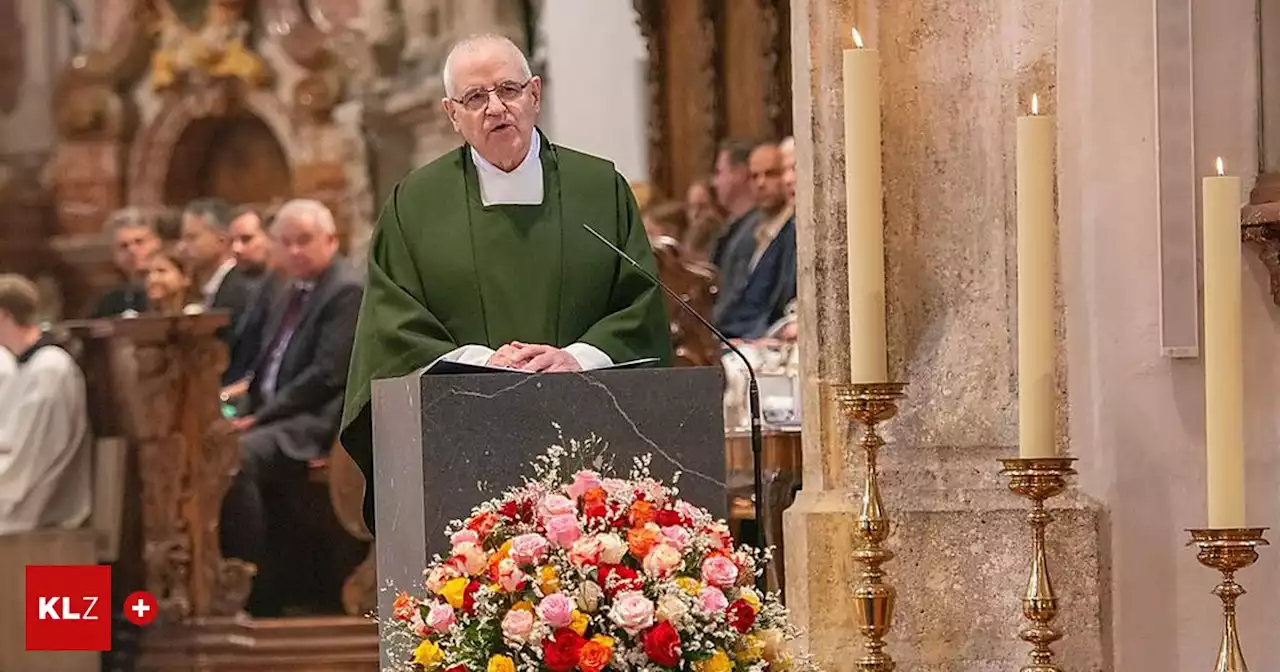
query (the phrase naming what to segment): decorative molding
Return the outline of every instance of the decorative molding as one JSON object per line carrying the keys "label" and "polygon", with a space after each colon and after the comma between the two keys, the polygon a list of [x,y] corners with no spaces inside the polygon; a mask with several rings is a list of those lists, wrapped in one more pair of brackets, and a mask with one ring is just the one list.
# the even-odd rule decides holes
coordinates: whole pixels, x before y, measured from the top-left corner
{"label": "decorative molding", "polygon": [[[703,48],[697,59],[698,88],[703,91],[715,91],[722,73],[719,65],[720,51],[715,10],[712,0],[698,0],[699,39],[698,44]],[[702,108],[702,116],[697,126],[708,132],[698,136],[702,141],[693,154],[698,164],[709,167],[714,165],[720,140],[725,134],[725,116],[722,109],[726,104],[719,95],[711,95]],[[668,197],[683,199],[683,192],[689,185],[668,184],[665,192]]]}
{"label": "decorative molding", "polygon": [[790,98],[785,96],[780,79],[782,68],[790,68],[790,63],[782,63],[782,40],[789,40],[789,35],[779,35],[782,28],[782,7],[778,4],[787,0],[758,0],[763,22],[763,28],[761,38],[761,75],[764,79],[764,107],[768,125],[775,136],[781,136],[783,130],[786,126],[783,121],[784,114],[789,117],[791,113]]}
{"label": "decorative molding", "polygon": [[1274,303],[1280,306],[1280,173],[1264,173],[1259,175],[1255,186],[1251,191],[1250,202],[1242,208],[1242,241],[1257,251],[1270,276],[1270,292]]}
{"label": "decorative molding", "polygon": [[11,114],[19,104],[21,88],[26,78],[25,31],[18,12],[18,0],[0,0],[0,114]]}
{"label": "decorative molding", "polygon": [[1158,190],[1157,211],[1159,269],[1160,333],[1162,355],[1173,358],[1199,358],[1199,308],[1196,180],[1191,0],[1155,0],[1157,130],[1156,134]]}
{"label": "decorative molding", "polygon": [[662,0],[632,0],[637,16],[637,22],[645,43],[647,59],[646,88],[648,95],[648,103],[646,136],[648,144],[648,160],[651,183],[664,190],[669,187],[670,171],[665,150],[665,140],[667,123],[666,110],[663,104],[666,67],[665,51],[660,44],[664,13]]}

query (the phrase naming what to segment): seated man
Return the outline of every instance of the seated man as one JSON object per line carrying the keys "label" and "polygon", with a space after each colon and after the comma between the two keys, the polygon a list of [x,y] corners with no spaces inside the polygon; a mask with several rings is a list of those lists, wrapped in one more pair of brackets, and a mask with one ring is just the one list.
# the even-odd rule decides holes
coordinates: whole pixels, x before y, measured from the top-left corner
{"label": "seated man", "polygon": [[740,229],[726,244],[721,277],[721,291],[713,310],[714,322],[728,337],[752,339],[763,337],[773,323],[782,317],[788,303],[796,297],[796,237],[793,204],[788,200],[783,153],[777,145],[764,144],[752,151],[749,161],[753,188],[760,216],[751,228]]}
{"label": "seated man", "polygon": [[147,306],[145,289],[146,271],[144,263],[162,244],[157,228],[156,217],[137,208],[125,208],[112,213],[106,223],[106,228],[112,237],[114,261],[123,278],[123,284],[101,296],[88,316],[92,318],[104,318],[117,317],[126,313],[134,315],[145,311]]}
{"label": "seated man", "polygon": [[[295,475],[304,479],[307,461],[327,456],[339,433],[345,385],[362,293],[361,279],[353,268],[337,256],[338,244],[333,216],[323,204],[310,200],[293,200],[281,207],[271,228],[289,282],[267,322],[266,337],[249,386],[249,414],[230,421],[240,433],[241,469],[223,504],[224,554],[264,565],[267,543],[267,508],[263,503],[263,494]],[[249,606],[255,617],[279,613],[272,572],[259,572]]]}
{"label": "seated man", "polygon": [[35,285],[19,275],[0,275],[0,347],[17,357],[11,374],[0,374],[0,534],[19,533],[41,528],[76,528],[85,523],[91,513],[92,461],[84,379],[72,357],[43,336],[37,324],[38,291]]}

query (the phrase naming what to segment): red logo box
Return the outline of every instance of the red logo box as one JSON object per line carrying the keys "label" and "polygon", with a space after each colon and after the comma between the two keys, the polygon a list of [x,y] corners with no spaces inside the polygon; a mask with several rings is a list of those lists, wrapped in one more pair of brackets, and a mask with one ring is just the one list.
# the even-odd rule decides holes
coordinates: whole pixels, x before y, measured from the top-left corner
{"label": "red logo box", "polygon": [[109,566],[29,566],[25,569],[25,646],[28,651],[109,651],[111,643],[111,574]]}

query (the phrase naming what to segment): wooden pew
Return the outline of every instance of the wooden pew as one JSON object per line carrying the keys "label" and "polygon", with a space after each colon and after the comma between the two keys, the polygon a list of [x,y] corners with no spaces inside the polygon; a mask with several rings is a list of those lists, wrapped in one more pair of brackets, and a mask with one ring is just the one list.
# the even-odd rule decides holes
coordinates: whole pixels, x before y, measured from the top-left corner
{"label": "wooden pew", "polygon": [[[710,319],[718,288],[718,273],[711,264],[690,259],[684,252],[678,240],[668,236],[653,236],[649,239],[656,258],[660,279],[704,317]],[[695,318],[668,297],[667,301],[672,342],[676,364],[683,366],[699,366],[718,365],[720,347],[713,334]]]}
{"label": "wooden pew", "polygon": [[228,318],[217,312],[200,315],[155,316],[68,324],[68,331],[79,335],[90,361],[95,362],[108,374],[94,379],[90,395],[110,394],[112,401],[94,406],[94,423],[113,435],[127,437],[131,449],[130,480],[136,484],[138,545],[122,544],[122,561],[132,552],[142,569],[138,584],[154,594],[161,606],[159,619],[141,633],[137,670],[252,670],[377,670],[378,640],[376,624],[365,618],[347,616],[252,620],[242,613],[256,568],[245,562],[221,557],[218,536],[221,501],[239,466],[237,439],[220,413],[219,374],[226,365],[226,350],[214,333]]}

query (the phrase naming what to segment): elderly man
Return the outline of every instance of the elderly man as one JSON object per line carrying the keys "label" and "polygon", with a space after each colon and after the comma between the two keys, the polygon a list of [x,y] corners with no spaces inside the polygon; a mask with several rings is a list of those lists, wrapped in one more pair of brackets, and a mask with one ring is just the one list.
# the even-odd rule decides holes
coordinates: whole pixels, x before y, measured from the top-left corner
{"label": "elderly man", "polygon": [[19,275],[0,275],[0,347],[14,355],[13,368],[7,375],[0,372],[0,534],[18,533],[46,527],[77,528],[89,518],[91,507],[91,454],[84,379],[72,356],[43,336],[37,322],[38,291],[35,285]]}
{"label": "elderly man", "polygon": [[[271,227],[288,280],[267,324],[265,341],[249,387],[249,414],[230,421],[240,435],[241,470],[223,505],[226,554],[261,564],[266,557],[267,513],[262,497],[290,477],[304,477],[307,461],[327,455],[336,439],[341,418],[345,382],[362,292],[359,274],[337,255],[338,243],[333,216],[323,204],[312,200],[292,200],[281,207]],[[266,572],[256,580],[249,610],[257,616],[278,614],[280,608],[273,583],[274,572]]]}
{"label": "elderly man", "polygon": [[342,442],[366,476],[365,515],[372,527],[372,452],[369,403],[371,380],[403,375],[441,359],[539,372],[580,371],[652,356],[667,364],[672,353],[662,292],[582,227],[587,223],[655,273],[657,268],[632,191],[611,162],[552,144],[535,126],[541,103],[541,79],[531,75],[525,55],[505,37],[481,36],[466,39],[454,47],[445,61],[443,108],[466,145],[416,170],[398,184],[384,207],[370,242],[369,275],[349,381]]}

